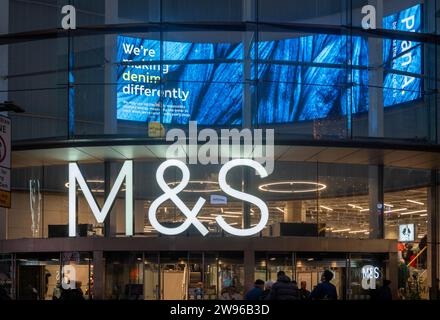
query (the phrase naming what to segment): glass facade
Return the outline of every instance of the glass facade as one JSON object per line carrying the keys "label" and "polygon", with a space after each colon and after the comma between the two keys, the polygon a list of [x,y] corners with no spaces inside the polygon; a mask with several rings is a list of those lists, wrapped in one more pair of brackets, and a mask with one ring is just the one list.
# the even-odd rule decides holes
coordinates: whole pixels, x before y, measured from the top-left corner
{"label": "glass facade", "polygon": [[[180,300],[243,299],[254,280],[276,281],[279,270],[310,292],[318,285],[325,270],[331,270],[339,299],[352,300],[376,299],[375,292],[390,280],[394,299],[434,299],[438,297],[439,259],[439,194],[438,39],[439,0],[334,0],[330,1],[268,0],[94,0],[39,0],[31,1],[4,0],[0,5],[0,104],[10,100],[25,112],[6,112],[12,123],[11,207],[0,210],[0,285],[11,298],[48,300],[60,298],[60,285],[75,286],[83,299]],[[226,178],[232,188],[254,195],[268,205],[269,219],[263,231],[240,240],[221,228],[215,219],[221,215],[230,227],[247,229],[256,226],[261,219],[260,208],[226,194],[219,184],[220,164],[189,163],[190,182],[178,195],[188,209],[195,208],[201,197],[207,200],[196,217],[209,232],[204,236],[192,225],[176,237],[167,237],[153,226],[148,214],[153,202],[164,193],[154,176],[168,155],[165,134],[176,128],[188,132],[195,121],[198,127],[219,134],[227,129],[274,129],[274,170],[264,179],[247,169],[233,168]],[[133,160],[133,235],[127,238],[127,180],[122,183],[105,219],[98,220],[82,187],[70,188],[69,165],[76,162],[99,210],[104,206],[126,160]],[[172,229],[189,219],[170,198],[157,207],[157,222]],[[76,8],[76,29],[60,30],[62,6],[69,4]],[[364,30],[362,6],[375,5],[377,30]],[[184,177],[178,168],[167,169],[163,178],[169,187],[176,187]],[[76,237],[69,237],[69,211],[76,200]],[[200,153],[201,143],[197,148],[183,147],[185,159]],[[245,158],[255,156],[258,147],[255,142]]]}
{"label": "glass facade", "polygon": [[[313,1],[306,5],[299,1],[281,1],[249,0],[221,2],[209,1],[210,12],[203,12],[208,2],[199,0],[173,1],[149,0],[123,1],[72,1],[77,10],[77,30],[53,35],[60,16],[58,10],[65,2],[56,0],[26,5],[18,1],[9,1],[9,28],[7,32],[11,34],[36,30],[48,30],[46,35],[29,41],[2,41],[9,58],[7,82],[8,98],[25,108],[26,113],[10,115],[17,126],[29,129],[13,131],[15,141],[42,138],[70,138],[99,135],[108,137],[125,136],[147,137],[146,122],[158,121],[169,127],[195,121],[204,126],[276,126],[279,132],[286,132],[291,137],[311,139],[343,139],[356,140],[372,137],[435,143],[438,139],[436,132],[436,45],[425,35],[438,33],[435,14],[436,2],[382,0],[384,9],[377,12],[378,27],[387,30],[380,37],[361,29],[361,9],[368,1],[332,0],[326,5]],[[32,19],[21,20],[30,11],[35,12]],[[192,9],[179,10],[181,6]]]}

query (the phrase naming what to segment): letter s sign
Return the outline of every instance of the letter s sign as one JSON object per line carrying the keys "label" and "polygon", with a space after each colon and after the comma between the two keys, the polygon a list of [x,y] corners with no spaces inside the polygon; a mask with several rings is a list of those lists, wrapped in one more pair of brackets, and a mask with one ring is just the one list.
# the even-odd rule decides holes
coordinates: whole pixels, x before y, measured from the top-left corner
{"label": "letter s sign", "polygon": [[239,166],[247,166],[255,169],[262,179],[268,176],[266,169],[259,163],[250,159],[236,159],[228,162],[222,167],[219,173],[219,184],[221,189],[227,194],[235,198],[252,203],[260,209],[261,213],[261,217],[259,223],[254,227],[247,229],[239,229],[232,227],[225,222],[224,218],[220,215],[216,217],[216,221],[222,229],[231,234],[237,236],[250,236],[258,233],[263,230],[267,223],[268,222],[269,214],[267,205],[260,199],[256,197],[246,193],[235,190],[226,182],[226,176],[230,169]]}

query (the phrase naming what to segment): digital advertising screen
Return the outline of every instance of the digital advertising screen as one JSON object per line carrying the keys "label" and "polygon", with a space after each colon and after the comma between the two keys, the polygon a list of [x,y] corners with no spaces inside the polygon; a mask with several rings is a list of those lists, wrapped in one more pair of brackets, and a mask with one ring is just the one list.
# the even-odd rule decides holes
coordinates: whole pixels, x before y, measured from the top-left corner
{"label": "digital advertising screen", "polygon": [[[118,69],[117,110],[117,119],[122,120],[145,122],[158,121],[167,124],[185,124],[192,120],[196,121],[200,124],[237,125],[241,124],[242,94],[242,63],[197,63],[198,60],[229,59],[233,61],[242,59],[242,53],[241,44],[219,43],[192,43],[164,41],[161,48],[159,40],[152,40],[122,36],[118,36],[118,59],[120,63]],[[164,60],[172,63],[162,64],[160,57],[162,53]]]}
{"label": "digital advertising screen", "polygon": [[[259,64],[258,74],[263,83],[259,87],[259,102],[256,122],[265,124],[274,123],[284,123],[344,116],[350,111],[353,114],[368,111],[368,71],[364,69],[368,66],[368,42],[366,38],[334,35],[317,34],[316,35],[272,41],[259,42],[259,60],[268,62]],[[414,76],[422,74],[422,49],[419,43],[408,41],[384,39],[383,46],[384,76],[384,108],[415,100],[421,97],[421,79]],[[383,18],[383,28],[409,32],[421,32],[421,5],[417,5]],[[351,59],[352,66],[360,66],[365,68],[353,68],[348,71],[346,63]],[[347,82],[356,83],[348,91],[346,86]],[[351,41],[351,58],[348,45],[347,41]],[[393,69],[402,73],[392,73]]]}
{"label": "digital advertising screen", "polygon": [[[118,61],[117,119],[122,120],[144,122],[159,121],[165,124],[186,124],[191,120],[203,125],[240,125],[242,120],[243,86],[243,43],[198,43],[167,41],[154,40],[123,36],[119,36],[117,41]],[[257,105],[254,111],[254,122],[262,124],[287,123],[344,116],[348,113],[356,114],[368,111],[368,42],[367,38],[322,34],[287,39],[258,42],[258,65],[255,58],[255,47],[251,47],[251,78],[256,75],[259,79]],[[384,107],[394,106],[421,98],[421,79],[414,76],[422,73],[422,48],[420,43],[401,40],[384,39],[383,44],[384,80]],[[421,4],[383,18],[383,29],[421,33]],[[352,68],[347,68],[347,61],[351,62]],[[350,82],[356,85],[347,87]]]}
{"label": "digital advertising screen", "polygon": [[[385,107],[402,103],[421,98],[421,78],[414,77],[410,74],[422,74],[422,48],[420,43],[406,40],[402,40],[384,39],[384,67],[388,70],[396,70],[403,73],[386,72],[384,76],[384,105]],[[384,18],[383,21],[383,28],[393,30],[409,32],[421,32],[421,4],[410,8]]]}

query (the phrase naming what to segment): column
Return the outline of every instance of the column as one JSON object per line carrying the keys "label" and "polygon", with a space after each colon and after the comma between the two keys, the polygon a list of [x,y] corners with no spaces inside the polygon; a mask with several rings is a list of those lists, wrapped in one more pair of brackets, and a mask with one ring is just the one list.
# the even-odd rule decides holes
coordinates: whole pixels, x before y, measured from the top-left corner
{"label": "column", "polygon": [[[383,137],[384,133],[383,112],[383,78],[384,74],[383,61],[383,39],[377,38],[369,37],[368,42],[369,65],[368,78],[369,101],[368,124],[368,135],[371,137]],[[373,5],[376,9],[377,28],[382,28],[383,8],[383,0],[370,0],[369,4]]]}
{"label": "column", "polygon": [[383,166],[379,165],[371,166],[368,167],[368,181],[369,201],[370,217],[369,222],[370,235],[369,235],[371,239],[382,239],[384,236],[384,210],[383,205],[384,201],[383,188]]}
{"label": "column", "polygon": [[94,281],[94,287],[93,289],[94,299],[99,300],[103,300],[105,297],[105,262],[102,251],[94,251],[93,254]]}
{"label": "column", "polygon": [[[251,222],[251,211],[250,213],[251,206],[249,202],[243,201],[242,204],[243,217],[242,220],[242,227],[245,229],[250,228]],[[249,173],[250,168],[244,167],[242,169],[242,191],[246,193],[249,193],[250,176],[250,171]]]}
{"label": "column", "polygon": [[284,215],[284,222],[305,222],[306,220],[306,211],[301,200],[296,200],[294,201],[287,201],[285,206]]}
{"label": "column", "polygon": [[[1,45],[0,48],[0,103],[8,100],[8,82],[7,78],[8,74],[8,45]],[[0,11],[0,34],[7,34],[9,29],[9,1],[5,1],[2,3],[2,7],[4,10]],[[7,209],[0,208],[0,240],[7,239]],[[7,115],[7,112],[3,113]]]}
{"label": "column", "polygon": [[[435,43],[429,44],[422,44],[424,64],[426,66],[423,71],[425,76],[424,80],[424,92],[425,90],[424,101],[427,112],[427,117],[422,120],[426,121],[426,125],[428,132],[426,132],[429,138],[432,142],[436,142],[440,141],[440,131],[436,130],[437,125],[440,121],[439,115],[437,111],[437,106],[440,101],[438,91],[438,86],[437,82],[440,75],[438,68],[430,67],[438,65],[438,47]],[[425,1],[423,4],[423,8],[422,12],[423,16],[423,32],[430,34],[438,34],[437,21],[440,21],[436,13],[438,9],[438,4],[434,1]]]}
{"label": "column", "polygon": [[[118,172],[116,163],[106,161],[104,164],[105,168],[104,169],[104,199],[107,199],[116,179]],[[105,237],[115,237],[117,233],[117,207],[115,204],[109,212],[104,222]],[[115,198],[115,203],[117,200]]]}
{"label": "column", "polygon": [[7,211],[8,210],[4,208],[0,208],[0,240],[5,240],[8,238],[7,234],[8,228]]}
{"label": "column", "polygon": [[[243,92],[242,115],[242,128],[252,128],[252,107],[253,101],[251,91],[251,81],[252,77],[251,72],[251,67],[252,63],[251,56],[252,44],[255,38],[255,33],[252,29],[251,31],[245,31],[242,36],[243,42],[243,53],[244,57],[243,64]],[[255,0],[243,0],[243,13],[242,20],[245,22],[254,21],[255,11]],[[251,221],[250,220],[250,204],[247,202],[243,202],[242,206],[243,216],[242,224],[243,228],[250,228]],[[250,181],[250,174],[248,168],[242,168],[242,192],[249,192],[248,189]]]}
{"label": "column", "polygon": [[246,292],[253,288],[254,283],[255,279],[254,280],[255,270],[255,253],[253,250],[247,249],[244,252],[244,282],[245,292]]}
{"label": "column", "polygon": [[[243,32],[243,53],[244,57],[243,66],[243,92],[242,125],[245,128],[250,128],[252,125],[252,107],[253,101],[251,91],[252,76],[251,72],[252,60],[251,58],[252,54],[252,45],[256,38],[256,34],[255,30],[251,30]],[[243,0],[243,21],[246,22],[254,21],[256,12],[255,7],[255,0]]]}
{"label": "column", "polygon": [[389,255],[389,260],[387,268],[387,272],[386,279],[390,280],[391,281],[390,288],[392,293],[393,299],[397,299],[398,295],[398,265],[398,257],[397,252],[390,252]]}
{"label": "column", "polygon": [[[109,85],[117,83],[117,67],[116,62],[117,52],[117,36],[112,34],[105,36],[105,49],[104,47],[105,63],[104,72],[105,76],[104,103],[104,134],[117,134],[117,108],[116,104],[117,90],[117,85]],[[105,0],[105,24],[114,24],[118,22],[118,0]]]}
{"label": "column", "polygon": [[428,237],[427,241],[428,245],[427,250],[428,284],[430,292],[429,295],[431,300],[435,300],[439,298],[439,279],[440,267],[438,261],[440,246],[439,247],[440,227],[440,220],[438,216],[439,208],[439,197],[440,195],[438,185],[438,176],[439,172],[436,170],[431,170],[431,179],[430,186],[428,190]]}

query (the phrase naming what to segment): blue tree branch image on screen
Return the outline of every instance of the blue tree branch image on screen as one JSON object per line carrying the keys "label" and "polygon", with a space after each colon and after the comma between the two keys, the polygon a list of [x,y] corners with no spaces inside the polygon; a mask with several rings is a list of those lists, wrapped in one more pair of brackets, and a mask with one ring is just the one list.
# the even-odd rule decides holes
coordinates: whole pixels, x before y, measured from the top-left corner
{"label": "blue tree branch image on screen", "polygon": [[[318,34],[311,36],[302,36],[292,39],[259,42],[258,55],[260,62],[258,66],[258,75],[262,82],[259,88],[258,110],[255,121],[263,124],[284,123],[344,116],[349,112],[353,114],[368,111],[368,54],[368,40],[360,37],[351,37]],[[421,97],[421,78],[422,67],[421,56],[422,50],[420,44],[415,42],[384,39],[383,58],[385,71],[384,78],[384,107],[396,105],[411,101]],[[409,32],[421,32],[421,4],[383,18],[383,28]],[[346,84],[350,82],[356,84],[348,90]],[[347,69],[347,61],[351,61],[352,70]],[[406,74],[392,73],[393,69]]]}
{"label": "blue tree branch image on screen", "polygon": [[[346,65],[347,55],[347,41],[351,41],[351,47],[353,48],[352,63],[362,65],[367,64],[367,42],[358,37],[349,38],[341,36],[322,34],[275,41],[259,42],[259,59],[264,63],[259,63],[258,72],[262,83],[259,87],[259,105],[257,117],[257,123],[282,123],[317,119],[334,115],[339,116],[347,113],[347,108],[354,108],[353,113],[366,111],[367,105],[367,91],[353,90],[351,100],[347,96],[346,84],[349,80]],[[352,76],[362,87],[368,84],[367,72],[360,70],[354,70]],[[295,62],[295,65],[285,65],[285,61]]]}
{"label": "blue tree branch image on screen", "polygon": [[[167,124],[185,124],[192,119],[203,125],[240,125],[242,120],[243,86],[243,43],[195,43],[172,41],[162,41],[146,39],[118,36],[118,62],[117,119],[144,122],[157,121]],[[257,88],[252,87],[253,93],[257,89],[257,105],[253,114],[254,122],[262,124],[287,123],[344,116],[368,111],[368,40],[364,37],[317,34],[277,40],[261,41],[251,46],[251,78],[257,77],[259,84]],[[422,49],[420,43],[386,38],[383,42],[384,90],[384,107],[390,107],[421,98]],[[383,18],[383,29],[421,33],[421,5],[417,5]]]}
{"label": "blue tree branch image on screen", "polygon": [[[386,72],[384,78],[384,106],[390,106],[414,100],[421,97],[421,78],[413,76],[413,74],[422,74],[422,49],[420,43],[404,40],[384,39],[384,63],[385,69],[390,71]],[[410,32],[421,32],[421,5],[417,5],[410,8],[384,18],[383,21],[383,28],[387,29]],[[407,74],[401,74],[393,73],[392,70],[400,71]]]}
{"label": "blue tree branch image on screen", "polygon": [[[199,124],[236,125],[241,124],[242,86],[242,63],[234,63],[235,60],[242,60],[242,44],[206,43],[162,42],[162,49],[159,40],[153,40],[118,36],[118,63],[117,119],[142,122],[159,121],[163,123],[185,124],[192,120],[196,120]],[[189,63],[194,59],[213,61],[217,59],[229,59],[228,63]],[[162,52],[164,61],[172,62],[167,64],[161,63],[160,56]],[[180,64],[173,64],[174,60]]]}

